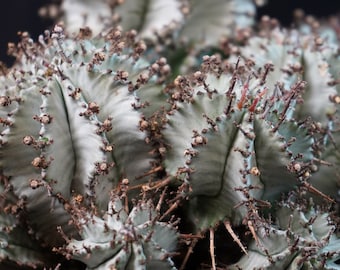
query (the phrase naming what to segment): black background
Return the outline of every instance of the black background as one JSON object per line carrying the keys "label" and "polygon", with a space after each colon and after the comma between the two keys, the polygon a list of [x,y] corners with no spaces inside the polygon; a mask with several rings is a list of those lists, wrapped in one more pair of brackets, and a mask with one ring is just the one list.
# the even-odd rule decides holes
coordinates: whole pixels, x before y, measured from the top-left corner
{"label": "black background", "polygon": [[46,0],[4,0],[0,5],[0,61],[4,62],[8,65],[12,63],[14,60],[7,56],[7,42],[18,42],[18,38],[17,31],[28,31],[35,40],[45,29],[52,25],[52,21],[42,19],[38,15],[38,9],[45,4],[51,2]]}
{"label": "black background", "polygon": [[[39,7],[54,0],[8,0],[0,3],[0,60],[10,65],[14,59],[9,58],[6,53],[8,42],[18,42],[17,33],[19,31],[28,31],[34,39],[46,29],[52,25],[51,21],[39,18],[37,11]],[[269,0],[267,5],[258,10],[258,18],[265,14],[275,18],[278,18],[282,25],[287,26],[291,23],[293,11],[294,9],[299,8],[303,9],[306,14],[311,14],[318,17],[323,17],[340,12],[340,0],[334,0],[315,1],[310,0]],[[210,0],[201,0],[205,2]]]}

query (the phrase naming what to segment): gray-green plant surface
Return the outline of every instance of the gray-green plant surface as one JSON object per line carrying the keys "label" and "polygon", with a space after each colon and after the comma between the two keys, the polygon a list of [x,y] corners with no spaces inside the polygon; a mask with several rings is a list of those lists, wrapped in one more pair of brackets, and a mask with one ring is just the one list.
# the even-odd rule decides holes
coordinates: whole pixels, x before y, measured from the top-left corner
{"label": "gray-green plant surface", "polygon": [[[0,79],[0,266],[16,268],[63,269],[187,269],[194,267],[218,269],[340,269],[339,208],[340,174],[339,65],[339,37],[331,24],[318,26],[314,23],[301,21],[295,29],[281,29],[275,21],[265,18],[256,23],[254,18],[256,7],[251,1],[213,0],[211,10],[205,1],[100,1],[95,5],[90,1],[64,0],[62,6],[64,22],[57,24],[34,42],[27,33],[21,33],[21,41],[9,48],[17,61]],[[209,257],[208,262],[194,246],[209,237],[205,250]],[[221,229],[233,239],[227,243],[218,243]],[[226,262],[217,255],[235,251],[237,255]]]}

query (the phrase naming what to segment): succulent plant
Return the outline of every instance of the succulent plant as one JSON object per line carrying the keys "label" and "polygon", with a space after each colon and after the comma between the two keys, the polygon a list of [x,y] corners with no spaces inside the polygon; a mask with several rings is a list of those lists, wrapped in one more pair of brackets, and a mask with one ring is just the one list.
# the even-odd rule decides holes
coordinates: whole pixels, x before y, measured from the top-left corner
{"label": "succulent plant", "polygon": [[[19,45],[10,44],[9,51],[16,59],[16,64],[0,76],[0,236],[0,267],[52,269],[185,269],[189,257],[195,249],[201,238],[210,238],[207,246],[212,268],[241,269],[340,269],[339,213],[340,123],[339,45],[335,28],[301,20],[294,29],[281,29],[277,22],[265,17],[253,29],[255,6],[251,1],[215,0],[208,4],[204,1],[97,1],[64,0],[61,7],[64,21],[45,33],[35,42],[23,31]],[[215,250],[230,245],[215,245],[218,240],[216,233],[222,226],[239,247],[238,256],[224,265],[215,255]],[[231,250],[217,250],[222,254]]]}
{"label": "succulent plant", "polygon": [[[20,213],[20,210],[16,203],[17,199],[9,190],[4,190],[4,186],[0,186],[1,196],[0,203],[1,207],[0,218],[0,261],[8,259],[16,262],[20,265],[28,265],[33,266],[41,264],[45,261],[44,257],[42,253],[42,249],[36,241],[32,237],[27,230],[24,225],[19,222],[19,218],[17,217]],[[21,245],[21,243],[26,243],[26,246]]]}
{"label": "succulent plant", "polygon": [[[74,224],[70,224],[72,214],[68,209],[68,204],[73,200],[82,200],[92,213],[105,211],[109,202],[109,193],[125,178],[129,179],[132,186],[147,183],[152,177],[152,171],[156,164],[157,149],[153,150],[152,139],[148,140],[148,119],[158,105],[156,96],[161,93],[161,77],[156,75],[166,69],[165,62],[158,64],[158,70],[153,69],[138,56],[143,50],[143,42],[134,44],[132,36],[123,38],[120,31],[114,31],[107,38],[74,40],[63,38],[62,28],[56,26],[51,36],[42,37],[39,44],[33,44],[28,37],[24,37],[20,45],[22,49],[18,53],[27,53],[20,64],[1,80],[1,120],[3,124],[1,135],[1,175],[4,180],[3,188],[12,189],[14,194],[22,204],[22,211],[27,212],[28,217],[27,222],[33,228],[34,237],[52,246],[59,246],[63,241],[60,234],[56,233],[56,228],[60,226],[66,235],[78,235]],[[124,42],[131,42],[131,47],[124,47],[124,53],[120,44]],[[148,107],[146,96],[155,97]],[[136,96],[138,91],[143,91],[140,97]],[[150,85],[144,89],[145,84]]]}
{"label": "succulent plant", "polygon": [[272,66],[272,75],[267,79],[267,83],[272,87],[278,86],[286,88],[291,86],[298,79],[306,81],[306,88],[302,94],[303,100],[303,106],[297,106],[294,117],[298,119],[302,119],[307,116],[312,117],[316,121],[325,122],[327,119],[327,114],[332,114],[335,110],[335,104],[331,102],[329,97],[338,94],[335,85],[330,85],[333,65],[329,59],[334,49],[328,43],[324,43],[322,38],[317,34],[302,34],[294,30],[288,30],[282,31],[278,28],[274,28],[264,37],[253,37],[248,40],[248,45],[240,49],[241,56],[254,63],[254,68],[260,68],[266,64]]}
{"label": "succulent plant", "polygon": [[[340,161],[337,149],[333,146],[338,144],[338,128],[339,122],[338,118],[339,88],[336,83],[337,73],[339,63],[339,59],[337,55],[337,47],[330,42],[326,42],[326,37],[321,38],[323,32],[309,33],[300,33],[295,30],[287,31],[282,31],[278,28],[274,28],[263,37],[254,37],[249,39],[248,45],[240,49],[241,55],[250,62],[254,64],[255,69],[261,68],[265,65],[270,65],[272,70],[271,75],[267,77],[266,83],[272,88],[278,87],[284,89],[290,88],[298,79],[306,82],[306,87],[301,93],[294,110],[292,117],[297,120],[302,121],[307,118],[311,118],[315,126],[323,132],[320,133],[327,133],[319,147],[326,148],[315,156],[314,165],[318,167],[319,171],[312,176],[311,183],[321,191],[335,198],[339,189],[339,182],[336,176],[339,172]],[[320,166],[320,162],[329,165],[327,166]],[[332,139],[336,144],[331,143]]]}
{"label": "succulent plant", "polygon": [[299,203],[286,202],[276,211],[277,217],[277,222],[270,226],[266,224],[258,230],[256,242],[254,239],[249,246],[248,253],[237,263],[229,269],[339,269],[338,262],[340,258],[340,240],[333,235],[336,226],[330,222],[329,214],[320,210],[316,210],[312,207],[305,209],[305,206],[301,208],[297,207]]}
{"label": "succulent plant", "polygon": [[[163,132],[165,139],[169,146],[165,161],[165,167],[169,174],[178,179],[183,181],[189,191],[188,214],[199,230],[206,229],[225,219],[229,219],[234,225],[240,224],[247,216],[250,209],[254,207],[253,211],[257,211],[257,206],[263,200],[273,201],[280,199],[281,194],[299,184],[297,177],[311,170],[310,166],[313,159],[313,138],[309,134],[308,127],[288,118],[303,84],[297,81],[285,94],[261,82],[272,75],[265,69],[251,78],[253,71],[245,71],[246,67],[241,63],[236,63],[236,67],[219,61],[215,56],[204,58],[202,70],[197,72],[191,77],[178,77],[175,82],[176,86],[171,93],[174,103],[168,117],[168,123]],[[185,127],[179,123],[186,123]]]}
{"label": "succulent plant", "polygon": [[108,210],[103,219],[95,216],[85,216],[80,221],[82,228],[80,232],[82,240],[72,239],[68,239],[66,248],[62,252],[67,256],[82,261],[87,264],[88,269],[173,269],[174,267],[170,257],[169,251],[173,251],[176,247],[177,241],[177,230],[164,222],[159,222],[157,210],[148,202],[143,202],[139,203],[130,210],[126,209],[119,197],[115,197],[109,203]]}
{"label": "succulent plant", "polygon": [[222,37],[230,37],[235,35],[234,31],[239,31],[250,27],[253,23],[253,18],[255,14],[255,7],[252,1],[246,0],[239,1],[229,0],[217,0],[207,3],[205,1],[185,0],[171,0],[166,2],[159,0],[147,1],[143,0],[138,2],[131,0],[98,1],[95,5],[92,1],[64,0],[61,7],[61,13],[66,24],[68,32],[72,33],[77,33],[80,27],[89,26],[97,34],[109,27],[119,24],[124,31],[133,29],[137,30],[140,36],[144,38],[154,40],[164,31],[169,29],[173,32],[172,37],[178,41],[210,45],[214,45],[218,43]]}

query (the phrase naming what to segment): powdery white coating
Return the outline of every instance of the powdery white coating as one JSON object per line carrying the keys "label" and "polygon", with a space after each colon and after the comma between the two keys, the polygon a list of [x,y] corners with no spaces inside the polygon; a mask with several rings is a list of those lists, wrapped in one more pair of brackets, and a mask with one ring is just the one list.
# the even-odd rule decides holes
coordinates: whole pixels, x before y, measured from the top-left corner
{"label": "powdery white coating", "polygon": [[111,14],[111,9],[106,0],[98,0],[94,1],[90,0],[63,0],[61,8],[64,15],[63,21],[64,20],[67,32],[71,34],[77,34],[80,28],[87,26],[90,28],[95,35],[99,34],[103,29],[105,18],[110,18]]}

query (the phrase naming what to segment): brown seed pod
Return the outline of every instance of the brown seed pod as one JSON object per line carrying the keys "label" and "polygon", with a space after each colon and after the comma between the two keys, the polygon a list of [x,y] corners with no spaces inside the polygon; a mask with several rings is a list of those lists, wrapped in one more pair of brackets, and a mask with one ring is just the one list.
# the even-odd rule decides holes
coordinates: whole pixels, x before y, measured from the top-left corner
{"label": "brown seed pod", "polygon": [[251,175],[258,176],[261,174],[259,169],[256,167],[252,167],[249,172],[250,172]]}
{"label": "brown seed pod", "polygon": [[105,175],[109,173],[110,167],[111,169],[114,165],[113,161],[112,163],[103,162],[99,162],[97,163],[96,164],[96,173],[100,175]]}
{"label": "brown seed pod", "polygon": [[24,137],[22,141],[25,145],[30,145],[34,143],[35,141],[35,139],[31,136],[28,135]]}
{"label": "brown seed pod", "polygon": [[49,166],[50,162],[48,161],[43,157],[35,157],[31,163],[34,167],[39,168],[45,169]]}
{"label": "brown seed pod", "polygon": [[146,130],[149,126],[148,120],[147,122],[145,119],[141,119],[139,123],[140,129],[142,131]]}
{"label": "brown seed pod", "polygon": [[42,181],[38,179],[30,179],[29,182],[31,188],[34,189],[38,188],[43,185]]}
{"label": "brown seed pod", "polygon": [[52,121],[53,117],[51,115],[47,114],[44,114],[40,116],[37,115],[33,116],[33,119],[40,122],[40,123],[45,124],[50,124]]}
{"label": "brown seed pod", "polygon": [[0,96],[0,106],[7,106],[11,103],[11,99],[7,96]]}
{"label": "brown seed pod", "polygon": [[192,143],[191,143],[193,147],[200,145],[203,145],[207,143],[207,138],[202,136],[203,135],[198,135],[194,137]]}
{"label": "brown seed pod", "polygon": [[89,102],[88,106],[88,110],[92,112],[90,113],[97,114],[98,114],[100,110],[99,111],[99,107],[97,103],[95,102]]}

